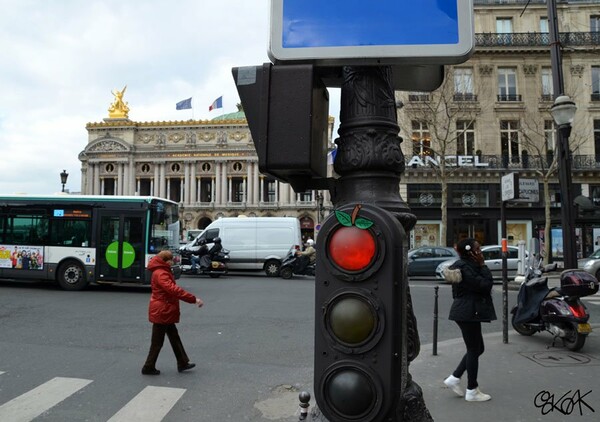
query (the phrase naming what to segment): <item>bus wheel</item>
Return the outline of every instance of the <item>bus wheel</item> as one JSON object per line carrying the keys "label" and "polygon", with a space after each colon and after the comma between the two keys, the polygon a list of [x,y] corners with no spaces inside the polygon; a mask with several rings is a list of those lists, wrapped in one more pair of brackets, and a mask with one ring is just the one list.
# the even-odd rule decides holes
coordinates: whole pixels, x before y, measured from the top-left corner
{"label": "bus wheel", "polygon": [[57,275],[57,279],[60,286],[63,290],[75,291],[84,289],[88,284],[84,274],[84,270],[80,264],[75,261],[66,261],[58,267]]}

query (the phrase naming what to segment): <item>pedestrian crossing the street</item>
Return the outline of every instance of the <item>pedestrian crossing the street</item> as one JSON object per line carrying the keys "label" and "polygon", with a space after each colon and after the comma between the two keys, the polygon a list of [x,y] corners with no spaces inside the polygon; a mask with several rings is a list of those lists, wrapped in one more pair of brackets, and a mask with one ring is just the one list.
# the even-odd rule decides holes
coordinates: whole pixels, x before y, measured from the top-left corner
{"label": "pedestrian crossing the street", "polygon": [[[0,405],[0,421],[23,422],[30,422],[44,413],[50,411],[54,407],[90,384],[93,380],[76,378],[56,377]],[[132,422],[136,421],[153,422],[160,422],[168,413],[184,394],[187,389],[165,387],[147,386],[107,421],[110,422]],[[6,373],[0,370],[0,375]]]}

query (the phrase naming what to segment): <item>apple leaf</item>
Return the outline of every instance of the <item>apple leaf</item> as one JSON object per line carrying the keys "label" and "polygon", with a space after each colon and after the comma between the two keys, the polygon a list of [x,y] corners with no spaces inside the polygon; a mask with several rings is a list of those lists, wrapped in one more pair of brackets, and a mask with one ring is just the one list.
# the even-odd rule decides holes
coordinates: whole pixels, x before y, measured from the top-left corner
{"label": "apple leaf", "polygon": [[348,227],[352,226],[351,217],[350,215],[346,213],[341,211],[335,210],[335,215],[339,223],[343,225],[344,226],[348,226]]}
{"label": "apple leaf", "polygon": [[355,220],[355,226],[361,229],[367,229],[371,227],[374,223],[371,220],[359,217]]}

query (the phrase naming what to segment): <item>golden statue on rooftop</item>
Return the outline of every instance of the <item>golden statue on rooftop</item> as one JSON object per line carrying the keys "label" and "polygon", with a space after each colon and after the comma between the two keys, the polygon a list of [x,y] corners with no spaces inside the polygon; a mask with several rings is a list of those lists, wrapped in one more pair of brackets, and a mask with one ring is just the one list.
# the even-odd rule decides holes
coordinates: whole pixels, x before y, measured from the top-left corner
{"label": "golden statue on rooftop", "polygon": [[109,112],[109,118],[128,118],[128,114],[129,110],[128,103],[123,101],[123,96],[126,90],[127,84],[122,91],[117,91],[119,90],[111,91],[115,98],[115,101],[111,104],[108,110]]}

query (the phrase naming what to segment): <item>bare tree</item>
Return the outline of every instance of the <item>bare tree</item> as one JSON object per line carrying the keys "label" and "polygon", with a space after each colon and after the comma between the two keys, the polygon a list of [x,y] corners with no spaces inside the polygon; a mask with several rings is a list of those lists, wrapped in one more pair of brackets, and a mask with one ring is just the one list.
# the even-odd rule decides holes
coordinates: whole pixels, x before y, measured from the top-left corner
{"label": "bare tree", "polygon": [[[441,224],[440,241],[447,245],[447,224],[448,184],[452,174],[460,168],[456,156],[475,156],[474,134],[470,139],[477,118],[486,104],[486,99],[478,99],[474,93],[479,91],[473,86],[474,80],[471,68],[447,67],[444,82],[437,90],[431,93],[409,93],[407,101],[401,112],[404,127],[412,128],[413,137],[412,142],[412,155],[421,157],[423,163],[429,166],[441,186]],[[461,165],[469,165],[468,160]]]}
{"label": "bare tree", "polygon": [[[550,183],[556,181],[559,163],[558,160],[558,154],[554,153],[558,150],[555,124],[549,109],[542,113],[542,119],[523,119],[520,131],[521,135],[521,144],[523,151],[527,151],[528,163],[527,167],[538,175],[543,187],[544,221],[544,257],[550,257],[550,251],[551,245],[549,241],[550,237],[551,223],[551,206]],[[584,139],[575,128],[569,138],[569,146],[571,151],[577,151],[584,143]]]}

